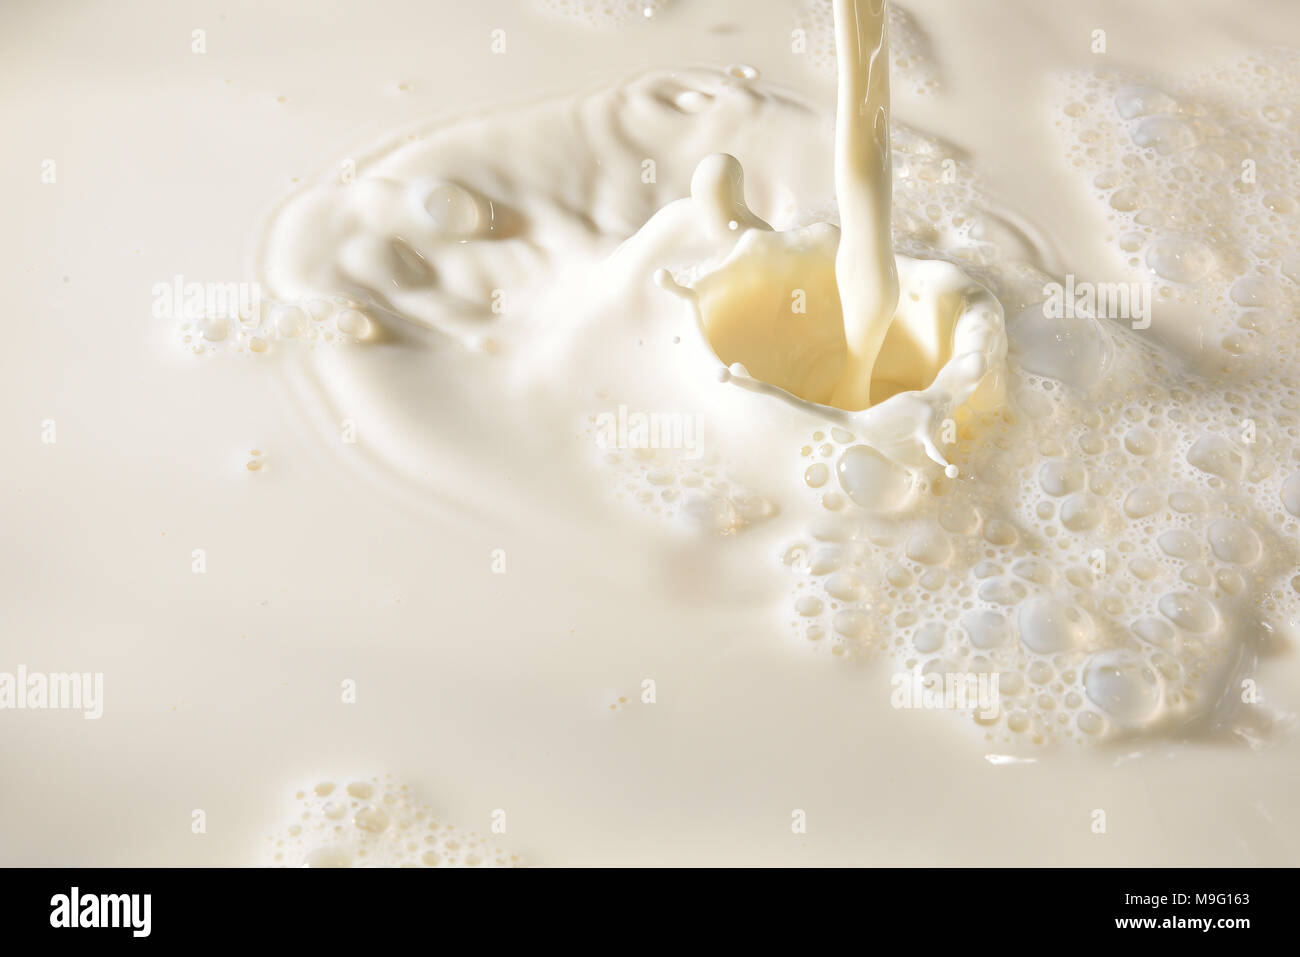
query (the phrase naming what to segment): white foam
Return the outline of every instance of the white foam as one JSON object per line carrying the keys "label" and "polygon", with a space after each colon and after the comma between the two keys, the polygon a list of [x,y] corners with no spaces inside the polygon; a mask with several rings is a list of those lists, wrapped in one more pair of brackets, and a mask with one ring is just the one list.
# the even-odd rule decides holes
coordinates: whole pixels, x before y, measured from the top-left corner
{"label": "white foam", "polygon": [[295,793],[289,819],[277,833],[267,838],[263,864],[281,867],[509,867],[521,864],[517,856],[498,849],[475,832],[465,831],[441,820],[432,808],[420,801],[409,786],[395,782],[391,775],[339,781],[325,780]]}

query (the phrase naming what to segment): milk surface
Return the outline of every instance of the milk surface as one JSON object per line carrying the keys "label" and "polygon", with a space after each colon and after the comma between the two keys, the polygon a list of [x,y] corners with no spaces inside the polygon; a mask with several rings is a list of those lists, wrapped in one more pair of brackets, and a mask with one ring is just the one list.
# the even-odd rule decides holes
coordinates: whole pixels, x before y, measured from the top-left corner
{"label": "milk surface", "polygon": [[831,3],[377,3],[324,16],[310,4],[261,9],[7,5],[5,204],[14,214],[2,256],[13,303],[2,416],[12,440],[2,504],[8,535],[1,672],[102,673],[102,718],[69,709],[5,707],[7,864],[1290,864],[1297,853],[1294,635],[1300,466],[1295,444],[1297,59],[1300,25],[1288,3],[1080,3],[1043,13],[1038,3],[890,5],[889,186],[855,222],[897,268],[896,311],[872,358],[866,398],[836,397],[857,338],[837,255],[851,224],[835,163],[845,130]]}

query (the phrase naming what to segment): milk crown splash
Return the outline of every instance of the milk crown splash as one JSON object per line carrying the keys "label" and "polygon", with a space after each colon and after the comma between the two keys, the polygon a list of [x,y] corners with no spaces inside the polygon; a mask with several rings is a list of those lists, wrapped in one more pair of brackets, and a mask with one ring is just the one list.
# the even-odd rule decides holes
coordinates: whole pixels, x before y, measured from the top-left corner
{"label": "milk crown splash", "polygon": [[633,261],[672,247],[665,237],[689,232],[727,250],[720,257],[671,275],[660,271],[659,284],[686,297],[695,306],[703,335],[716,355],[728,366],[723,380],[790,401],[822,419],[841,422],[885,457],[915,470],[932,461],[957,474],[940,448],[939,433],[951,433],[959,416],[1000,406],[1006,342],[1002,308],[994,296],[949,263],[893,255],[891,234],[892,174],[889,133],[888,9],[884,0],[835,0],[834,13],[839,61],[834,176],[841,221],[776,232],[746,207],[740,162],[729,155],[706,157],[695,171],[690,198],[667,206],[624,247]]}

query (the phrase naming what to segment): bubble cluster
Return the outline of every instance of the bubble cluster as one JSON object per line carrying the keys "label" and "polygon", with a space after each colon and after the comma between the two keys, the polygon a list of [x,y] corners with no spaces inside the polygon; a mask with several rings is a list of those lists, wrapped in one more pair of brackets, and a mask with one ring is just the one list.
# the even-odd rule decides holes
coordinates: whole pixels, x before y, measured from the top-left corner
{"label": "bubble cluster", "polygon": [[326,781],[296,793],[289,821],[280,832],[267,838],[264,856],[269,867],[510,867],[522,865],[517,856],[495,848],[478,835],[441,822],[431,809],[416,799],[408,785],[394,783],[391,774],[343,783]]}
{"label": "bubble cluster", "polygon": [[1255,725],[1237,686],[1254,672],[1258,638],[1297,620],[1300,512],[1300,386],[1294,373],[1299,343],[1300,263],[1293,262],[1300,224],[1286,198],[1300,194],[1299,60],[1270,53],[1166,91],[1134,77],[1073,75],[1059,121],[1071,143],[1071,158],[1104,203],[1134,276],[1157,283],[1156,311],[1182,303],[1201,308],[1222,326],[1206,345],[1218,358],[1200,368],[1121,323],[1090,318],[1052,319],[1044,312],[1040,260],[1017,231],[961,229],[984,205],[965,171],[944,181],[942,145],[903,133],[895,142],[898,242],[970,267],[1008,306],[1010,346],[1007,405],[1000,412],[961,420],[949,455],[960,477],[933,476],[905,489],[870,461],[854,470],[854,436],[830,429],[815,433],[796,464],[820,514],[783,556],[795,575],[792,622],[799,636],[842,657],[887,651],[904,668],[926,674],[998,673],[1001,711],[992,719],[968,712],[990,742],[1092,741],[1136,734]]}
{"label": "bubble cluster", "polygon": [[1016,360],[1014,323],[1008,404],[1000,413],[962,422],[951,456],[961,477],[932,476],[885,508],[845,507],[860,498],[845,470],[829,468],[861,448],[842,428],[814,434],[799,465],[824,514],[786,556],[797,577],[793,600],[798,632],[810,641],[831,644],[837,656],[887,650],[906,668],[930,673],[998,673],[1003,712],[984,727],[991,740],[1086,739],[1220,723],[1230,718],[1234,683],[1252,671],[1252,647],[1261,630],[1295,620],[1300,604],[1291,581],[1300,562],[1295,513],[1297,383],[1247,393],[1189,374],[1178,361],[1122,327],[1095,331],[1112,339],[1108,366],[1094,387],[1082,390],[1026,371]]}
{"label": "bubble cluster", "polygon": [[220,353],[240,353],[250,356],[269,354],[278,346],[299,342],[313,349],[319,344],[339,344],[369,341],[377,335],[378,327],[367,314],[363,305],[349,298],[336,296],[310,299],[299,302],[262,301],[246,316],[231,317],[219,316],[183,321],[177,327],[177,336],[181,348],[196,355],[212,355]]}
{"label": "bubble cluster", "polygon": [[731,477],[715,452],[674,448],[632,447],[607,447],[596,423],[596,417],[592,416],[583,438],[592,444],[598,469],[615,475],[614,498],[631,505],[656,520],[677,523],[695,531],[712,535],[735,535],[772,517],[777,511],[772,501],[755,493]]}
{"label": "bubble cluster", "polygon": [[1296,252],[1300,221],[1295,214],[1300,205],[1300,53],[1274,50],[1161,86],[1141,76],[1120,72],[1074,72],[1061,77],[1057,126],[1066,143],[1069,164],[1080,172],[1110,221],[1110,238],[1133,275],[1156,285],[1156,318],[1178,319],[1180,306],[1194,306],[1210,325],[1200,344],[1210,360],[1224,367],[1241,366],[1248,356],[1275,372],[1295,367],[1297,337],[1284,328],[1300,307],[1300,259]]}

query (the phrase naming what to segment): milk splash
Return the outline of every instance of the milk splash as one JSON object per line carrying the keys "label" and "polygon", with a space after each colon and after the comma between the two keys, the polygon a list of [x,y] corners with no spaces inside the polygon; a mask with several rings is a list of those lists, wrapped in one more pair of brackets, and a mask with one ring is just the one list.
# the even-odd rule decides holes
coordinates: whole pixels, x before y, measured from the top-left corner
{"label": "milk splash", "polygon": [[[847,370],[865,365],[848,284],[838,274],[854,202],[824,161],[850,133],[842,121],[830,142],[823,112],[744,69],[656,72],[576,97],[397,134],[360,161],[350,186],[328,177],[287,202],[274,219],[263,250],[266,288],[283,304],[344,297],[376,327],[368,346],[336,349],[307,330],[303,365],[316,405],[362,421],[367,453],[426,498],[457,495],[460,513],[509,502],[534,516],[548,509],[546,481],[508,482],[521,460],[596,475],[610,496],[701,537],[731,536],[729,556],[768,563],[774,541],[789,568],[793,632],[809,650],[841,657],[888,656],[907,675],[997,674],[999,713],[968,713],[973,732],[1000,750],[1164,733],[1230,733],[1257,743],[1274,723],[1266,707],[1238,700],[1241,682],[1256,680],[1258,620],[1277,628],[1292,612],[1293,532],[1300,492],[1279,437],[1290,427],[1280,412],[1247,441],[1239,419],[1260,397],[1190,377],[1177,357],[1137,336],[1128,321],[1057,307],[1040,243],[980,193],[977,175],[948,147],[894,122],[889,137],[896,304],[870,364],[868,405],[844,399]],[[698,442],[600,442],[619,406],[648,416],[685,415]],[[883,177],[879,112],[849,113],[872,158],[852,176]],[[855,4],[859,27],[878,28],[880,7]],[[887,42],[881,29],[856,49],[882,54]],[[1171,270],[1166,241],[1146,258]],[[857,290],[889,299],[887,280]],[[641,180],[646,157],[657,157],[658,176]],[[1295,402],[1294,384],[1274,381],[1285,402]],[[1250,306],[1248,320],[1261,327],[1265,309]],[[862,276],[883,274],[869,255]],[[1243,301],[1265,296],[1234,286]],[[1239,497],[1243,481],[1262,494]]]}
{"label": "milk splash", "polygon": [[1000,373],[1006,351],[1002,309],[998,299],[951,264],[895,257],[891,237],[892,157],[889,134],[889,60],[886,4],[881,0],[835,0],[834,13],[839,61],[833,174],[841,227],[822,224],[775,232],[744,204],[743,173],[736,158],[726,155],[708,158],[697,168],[691,191],[692,212],[666,210],[628,245],[651,241],[667,227],[680,230],[703,219],[725,249],[711,260],[675,277],[661,270],[659,284],[685,297],[696,309],[709,345],[729,366],[728,379],[753,390],[781,396],[822,417],[827,405],[856,415],[828,414],[859,430],[867,443],[890,459],[913,469],[932,461],[957,474],[937,443],[939,430],[970,410],[988,411],[1002,404]]}

